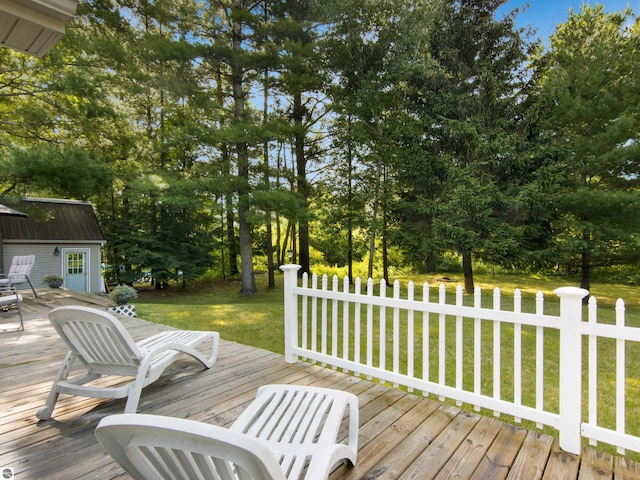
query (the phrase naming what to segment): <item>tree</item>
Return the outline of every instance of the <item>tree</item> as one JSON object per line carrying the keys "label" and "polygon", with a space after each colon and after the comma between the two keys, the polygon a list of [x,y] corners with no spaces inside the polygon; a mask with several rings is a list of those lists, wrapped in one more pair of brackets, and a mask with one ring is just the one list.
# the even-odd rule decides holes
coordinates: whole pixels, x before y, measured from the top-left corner
{"label": "tree", "polygon": [[0,195],[51,195],[85,199],[105,193],[111,180],[111,173],[104,150],[105,142],[101,132],[112,132],[117,129],[118,119],[107,94],[97,87],[104,77],[97,69],[78,60],[72,47],[76,37],[71,27],[65,42],[61,42],[44,58],[38,59],[4,48],[0,49],[0,62],[3,67],[0,72],[0,160],[2,167],[0,178]]}
{"label": "tree", "polygon": [[[411,31],[403,23],[414,13],[408,3],[379,1],[369,2],[360,1],[342,5],[326,41],[328,62],[336,77],[330,88],[334,109],[337,115],[336,125],[344,125],[343,133],[338,133],[339,143],[347,148],[346,155],[341,156],[347,161],[346,172],[353,171],[353,158],[356,157],[360,172],[359,180],[366,184],[362,188],[368,192],[367,212],[369,217],[369,256],[368,275],[373,276],[374,255],[380,239],[383,255],[382,262],[384,267],[388,264],[385,253],[388,240],[390,200],[392,196],[392,183],[384,181],[390,173],[390,166],[398,158],[402,159],[399,136],[412,120],[405,110],[405,85],[408,73],[413,67],[414,55],[421,43],[405,35]],[[388,277],[387,269],[383,268],[383,276]]]}
{"label": "tree", "polygon": [[203,175],[205,158],[200,147],[206,132],[200,126],[211,118],[192,68],[196,50],[186,39],[194,13],[188,2],[124,3],[110,4],[97,1],[80,9],[77,22],[80,26],[61,42],[74,41],[76,51],[81,52],[76,63],[93,66],[100,80],[95,90],[104,92],[117,114],[118,129],[97,131],[101,136],[101,151],[113,174],[110,196],[96,195],[94,199],[108,242],[108,263],[113,266],[120,281],[131,282],[146,268],[151,269],[157,287],[166,286],[170,279],[181,279],[183,284],[210,266],[211,241],[207,235],[212,216],[207,213],[213,187]]}
{"label": "tree", "polygon": [[480,0],[475,2],[457,1],[443,1],[438,3],[429,43],[429,50],[445,74],[446,81],[438,91],[443,100],[436,111],[430,113],[439,119],[430,132],[449,165],[442,196],[434,221],[435,228],[444,245],[461,253],[466,291],[471,293],[474,287],[472,260],[474,255],[489,258],[515,256],[519,230],[510,226],[511,216],[509,212],[514,190],[511,186],[520,180],[517,135],[527,77],[525,66],[528,46],[521,32],[514,27],[515,11],[498,20],[497,8],[506,2],[502,0]]}
{"label": "tree", "polygon": [[554,165],[560,181],[555,199],[555,251],[569,261],[577,255],[581,274],[581,286],[589,290],[592,267],[632,262],[638,259],[637,233],[640,223],[638,216],[629,214],[640,206],[637,189],[640,172],[638,137],[640,131],[639,88],[640,39],[637,21],[633,29],[627,27],[634,18],[629,10],[623,13],[605,13],[602,5],[583,5],[579,13],[571,11],[567,22],[560,25],[551,37],[550,50],[536,60],[539,78],[539,94],[544,101],[545,135],[561,154]]}
{"label": "tree", "polygon": [[289,124],[289,131],[295,157],[295,190],[303,200],[302,211],[298,213],[297,243],[298,262],[301,266],[299,274],[310,273],[310,259],[309,204],[312,194],[312,182],[309,177],[309,166],[321,156],[320,137],[317,133],[318,128],[327,112],[324,99],[321,93],[326,82],[325,74],[318,51],[318,37],[326,24],[325,3],[314,0],[290,0],[283,2],[275,2],[272,6],[273,22],[270,28],[273,41],[273,47],[278,53],[278,67],[274,82],[278,90],[279,99],[288,106],[285,113]]}

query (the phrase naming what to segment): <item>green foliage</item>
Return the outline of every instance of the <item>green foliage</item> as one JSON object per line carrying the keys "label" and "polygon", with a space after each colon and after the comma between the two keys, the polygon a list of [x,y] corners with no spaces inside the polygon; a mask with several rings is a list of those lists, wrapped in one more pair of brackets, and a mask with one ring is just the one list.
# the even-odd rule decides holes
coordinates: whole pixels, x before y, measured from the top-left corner
{"label": "green foliage", "polygon": [[136,289],[130,286],[126,285],[118,285],[110,291],[109,296],[112,301],[117,305],[124,305],[137,298],[138,294]]}
{"label": "green foliage", "polygon": [[18,184],[22,190],[29,189],[33,191],[44,192],[51,196],[86,199],[98,194],[103,194],[107,192],[111,184],[110,172],[108,166],[94,158],[87,152],[73,146],[62,150],[49,145],[26,145],[10,144],[0,151],[0,183],[5,185],[5,191],[11,190]]}
{"label": "green foliage", "polygon": [[551,201],[556,213],[551,223],[555,231],[553,248],[561,262],[576,265],[582,272],[582,287],[589,288],[592,267],[635,262],[640,255],[637,242],[638,223],[635,215],[628,214],[638,209],[637,182],[640,171],[637,152],[640,127],[637,64],[639,55],[637,30],[626,28],[632,18],[630,12],[605,14],[603,5],[583,5],[580,12],[572,12],[567,22],[559,26],[551,41],[551,50],[537,59],[540,102],[544,110],[544,135],[558,146],[557,170],[562,172],[562,178]]}
{"label": "green foliage", "polygon": [[51,288],[58,288],[62,286],[63,284],[63,278],[57,275],[52,274],[48,274],[44,276],[44,282]]}
{"label": "green foliage", "polygon": [[92,2],[79,5],[77,18],[49,54],[38,60],[0,48],[0,194],[79,198],[92,200],[108,240],[106,254],[112,281],[129,283],[150,270],[156,286],[186,285],[215,265],[221,276],[239,272],[251,292],[252,268],[269,269],[268,246],[285,262],[288,249],[309,257],[311,272],[318,263],[345,265],[352,276],[369,260],[366,273],[387,275],[401,264],[426,272],[465,259],[465,274],[472,275],[471,262],[478,266],[569,271],[637,264],[640,257],[636,216],[639,174],[638,22],[632,12],[606,13],[601,6],[584,6],[559,25],[547,51],[528,39],[514,24],[517,11],[500,14],[503,1],[391,1],[343,2],[306,0],[297,2],[124,3]]}

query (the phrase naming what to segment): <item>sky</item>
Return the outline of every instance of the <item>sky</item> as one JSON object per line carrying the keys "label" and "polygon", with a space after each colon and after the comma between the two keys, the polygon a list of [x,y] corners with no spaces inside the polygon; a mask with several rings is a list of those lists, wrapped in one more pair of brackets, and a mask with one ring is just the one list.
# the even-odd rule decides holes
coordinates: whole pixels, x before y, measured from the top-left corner
{"label": "sky", "polygon": [[538,36],[546,45],[549,36],[554,33],[556,25],[565,22],[569,15],[569,10],[573,7],[574,12],[579,12],[583,3],[594,5],[597,3],[603,5],[606,12],[623,11],[628,5],[636,15],[640,13],[640,0],[601,0],[597,1],[593,0],[589,1],[575,0],[509,0],[505,7],[509,10],[529,4],[529,7],[523,12],[519,14],[516,21],[518,26],[522,27],[530,25],[536,27]]}

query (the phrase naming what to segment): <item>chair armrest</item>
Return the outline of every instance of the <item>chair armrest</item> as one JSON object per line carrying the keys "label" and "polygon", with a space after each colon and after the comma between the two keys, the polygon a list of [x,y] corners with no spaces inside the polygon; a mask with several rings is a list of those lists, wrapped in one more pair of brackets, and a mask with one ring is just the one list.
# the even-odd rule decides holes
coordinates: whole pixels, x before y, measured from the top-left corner
{"label": "chair armrest", "polygon": [[10,296],[13,295],[17,295],[16,287],[12,284],[11,280],[4,275],[5,274],[0,274],[0,295],[6,295]]}
{"label": "chair armrest", "polygon": [[11,305],[16,304],[22,301],[22,296],[18,294],[9,294],[11,295],[6,295],[0,296],[0,306],[7,306]]}

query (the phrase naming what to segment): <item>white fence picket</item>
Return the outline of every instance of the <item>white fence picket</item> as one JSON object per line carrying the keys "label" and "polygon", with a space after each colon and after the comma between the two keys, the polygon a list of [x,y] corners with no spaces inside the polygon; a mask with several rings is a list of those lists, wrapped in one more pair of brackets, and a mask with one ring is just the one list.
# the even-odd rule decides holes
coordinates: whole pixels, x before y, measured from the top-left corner
{"label": "white fence picket", "polygon": [[[311,351],[317,351],[317,342],[318,322],[317,311],[318,301],[318,297],[312,297],[312,332]],[[312,278],[312,290],[316,291],[318,287],[318,278],[314,275]]]}
{"label": "white fence picket", "polygon": [[[517,322],[514,326],[514,380],[514,403],[519,406],[522,405],[522,325]],[[514,313],[521,313],[522,309],[522,295],[520,289],[516,289],[514,293]],[[521,422],[521,417],[515,417],[515,421],[519,423]]]}
{"label": "white fence picket", "polygon": [[[343,302],[343,358],[345,361],[349,360],[350,337],[350,319],[349,302]],[[343,293],[349,293],[349,288],[350,282],[348,277],[345,277],[343,281]],[[348,369],[344,369],[345,372],[348,372]]]}
{"label": "white fence picket", "polygon": [[[535,326],[536,332],[536,353],[535,357],[536,365],[536,410],[540,412],[544,411],[544,328],[540,325]],[[544,297],[541,291],[536,292],[536,315],[542,316],[544,313]],[[538,422],[537,424],[537,428],[542,429],[543,425]]]}
{"label": "white fence picket", "polygon": [[[494,321],[493,324],[493,398],[498,401],[501,399],[501,325],[500,321]],[[493,294],[493,309],[496,311],[500,311],[501,299],[500,289],[496,287]],[[494,416],[498,417],[502,413],[498,410],[494,410]]]}
{"label": "white fence picket", "polygon": [[[597,361],[598,355],[597,336],[591,333],[588,337],[588,420],[591,425],[596,425],[598,416],[597,407],[597,385],[598,381],[597,370]],[[588,322],[593,325],[597,323],[597,303],[596,298],[592,296],[589,300],[588,305]],[[593,438],[589,438],[590,445],[595,446],[598,442]]]}
{"label": "white fence picket", "polygon": [[[480,317],[475,317],[474,320],[474,391],[475,395],[481,395],[482,368],[481,369],[482,351],[482,321]],[[475,287],[474,292],[474,308],[480,309],[482,304],[480,287]],[[475,411],[480,411],[481,408],[479,404],[474,404]]]}
{"label": "white fence picket", "polygon": [[[439,385],[444,386],[445,384],[446,366],[447,362],[446,353],[446,315],[443,310],[439,315],[439,319],[438,338],[439,342],[438,355],[438,364],[439,368],[438,377],[438,381]],[[446,305],[446,288],[444,284],[441,284],[439,288],[439,305]],[[445,396],[441,395],[438,397],[441,401],[445,399]]]}
{"label": "white fence picket", "polygon": [[[373,304],[371,301],[373,298],[374,288],[373,279],[369,278],[367,282],[367,300],[370,300],[367,304],[367,366],[372,368],[373,364]],[[370,380],[372,377],[369,373],[366,378]]]}
{"label": "white fence picket", "polygon": [[[422,379],[425,384],[429,381],[431,352],[430,349],[430,313],[426,309],[422,311],[423,329],[423,342],[422,355],[423,359],[422,374]],[[428,283],[423,283],[423,303],[428,304],[430,301],[430,291]],[[428,395],[428,390],[423,390],[423,395]]]}
{"label": "white fence picket", "polygon": [[[407,375],[413,378],[415,374],[414,370],[415,332],[415,311],[412,309],[408,311],[407,326]],[[410,281],[407,287],[407,300],[414,301],[414,283]],[[408,391],[413,393],[413,388],[409,387]]]}
{"label": "white fence picket", "polygon": [[[616,339],[616,430],[618,434],[623,434],[626,430],[626,368],[625,364],[626,358],[626,346],[624,337]],[[616,326],[625,327],[625,309],[624,302],[619,298],[616,303]],[[618,452],[624,455],[624,448],[618,447]]]}
{"label": "white fence picket", "polygon": [[[455,373],[455,382],[456,388],[462,390],[463,388],[463,356],[464,352],[463,345],[463,319],[461,315],[457,315],[455,322],[455,354],[456,358]],[[456,306],[463,306],[463,289],[459,284],[456,290]],[[455,401],[459,407],[463,403],[459,400]]]}
{"label": "white fence picket", "polygon": [[[354,337],[354,363],[359,364],[361,360],[361,310],[362,302],[355,302]],[[361,294],[361,280],[358,276],[355,281],[355,295],[358,296]],[[356,370],[356,374],[359,375],[360,371]]]}
{"label": "white fence picket", "polygon": [[[331,357],[338,357],[338,332],[339,331],[338,324],[338,301],[336,298],[332,298],[331,321],[331,338],[332,342],[331,349]],[[332,292],[338,292],[339,284],[339,280],[337,276],[334,276],[332,280]]]}

